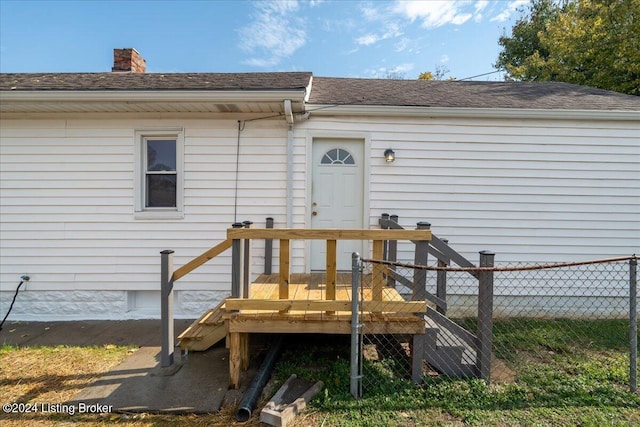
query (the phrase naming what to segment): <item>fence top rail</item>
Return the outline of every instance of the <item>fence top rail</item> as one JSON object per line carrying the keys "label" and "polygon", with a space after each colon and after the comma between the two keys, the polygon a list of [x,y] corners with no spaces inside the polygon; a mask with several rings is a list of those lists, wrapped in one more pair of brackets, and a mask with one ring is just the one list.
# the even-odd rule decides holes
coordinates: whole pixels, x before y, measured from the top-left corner
{"label": "fence top rail", "polygon": [[379,229],[293,229],[283,228],[279,229],[239,228],[228,228],[227,233],[227,239],[281,239],[294,240],[298,239],[303,240],[414,240],[427,241],[431,240],[431,230],[401,230]]}
{"label": "fence top rail", "polygon": [[415,269],[434,271],[467,272],[475,271],[478,272],[484,271],[501,272],[526,271],[548,269],[596,264],[628,261],[637,259],[636,255],[585,261],[540,264],[523,266],[499,267],[452,267],[428,266],[392,261],[362,258],[362,261],[368,263],[389,265]]}

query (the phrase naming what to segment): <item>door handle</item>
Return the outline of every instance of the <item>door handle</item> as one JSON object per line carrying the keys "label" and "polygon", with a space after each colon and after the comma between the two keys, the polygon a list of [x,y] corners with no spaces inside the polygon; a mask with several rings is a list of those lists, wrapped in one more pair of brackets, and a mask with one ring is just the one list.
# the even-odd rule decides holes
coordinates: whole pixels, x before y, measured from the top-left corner
{"label": "door handle", "polygon": [[318,214],[318,212],[317,211],[313,211],[312,214],[313,216],[317,216]]}

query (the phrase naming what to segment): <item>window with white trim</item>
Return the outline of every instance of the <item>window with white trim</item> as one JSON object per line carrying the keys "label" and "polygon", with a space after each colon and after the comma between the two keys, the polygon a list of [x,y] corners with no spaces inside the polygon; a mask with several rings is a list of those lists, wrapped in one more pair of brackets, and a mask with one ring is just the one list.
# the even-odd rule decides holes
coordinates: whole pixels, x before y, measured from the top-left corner
{"label": "window with white trim", "polygon": [[174,130],[160,130],[140,131],[136,132],[137,147],[136,152],[137,163],[136,184],[136,218],[174,219],[183,217],[183,161],[182,157],[183,137],[182,130],[172,129]]}

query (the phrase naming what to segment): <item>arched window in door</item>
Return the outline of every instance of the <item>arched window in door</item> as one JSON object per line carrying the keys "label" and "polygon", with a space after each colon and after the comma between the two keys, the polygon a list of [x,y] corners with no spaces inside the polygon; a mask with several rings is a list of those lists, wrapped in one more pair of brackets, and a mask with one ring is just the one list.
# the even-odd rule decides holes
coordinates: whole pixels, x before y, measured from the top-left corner
{"label": "arched window in door", "polygon": [[355,165],[355,161],[352,155],[346,150],[338,148],[335,148],[330,150],[325,153],[321,160],[321,164],[326,165]]}

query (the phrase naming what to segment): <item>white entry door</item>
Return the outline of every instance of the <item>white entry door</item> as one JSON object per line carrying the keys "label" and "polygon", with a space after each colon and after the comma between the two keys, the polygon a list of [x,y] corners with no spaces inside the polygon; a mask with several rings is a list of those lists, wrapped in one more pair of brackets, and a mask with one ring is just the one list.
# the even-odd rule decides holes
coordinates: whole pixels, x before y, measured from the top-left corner
{"label": "white entry door", "polygon": [[[360,140],[334,139],[314,139],[312,150],[312,170],[311,228],[336,229],[359,229],[363,227],[364,189],[363,175],[364,149],[364,142]],[[355,251],[362,253],[362,241],[338,241],[337,248],[337,264],[339,270],[351,270],[351,254]],[[311,270],[324,270],[326,266],[326,241],[317,240],[311,242]]]}

